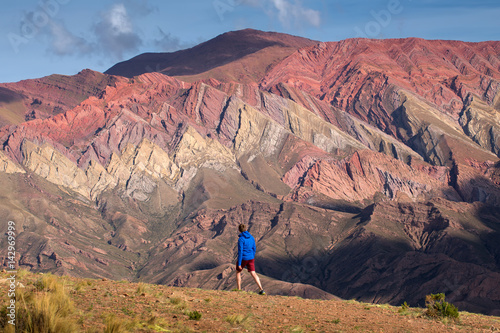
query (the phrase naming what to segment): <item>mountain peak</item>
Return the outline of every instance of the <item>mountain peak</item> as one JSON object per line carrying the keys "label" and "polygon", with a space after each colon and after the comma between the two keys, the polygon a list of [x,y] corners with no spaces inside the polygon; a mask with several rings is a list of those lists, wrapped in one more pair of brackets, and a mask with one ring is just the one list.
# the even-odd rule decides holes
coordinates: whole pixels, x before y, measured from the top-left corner
{"label": "mountain peak", "polygon": [[259,54],[260,61],[252,61],[252,66],[246,70],[258,72],[262,71],[256,63],[264,62],[269,63],[282,59],[298,49],[316,44],[317,42],[305,38],[279,33],[262,31],[251,29],[245,29],[236,31],[227,32],[191,48],[169,53],[145,53],[123,62],[116,64],[104,73],[108,74],[131,77],[145,73],[155,71],[171,76],[189,76],[198,75],[242,59],[248,56]]}

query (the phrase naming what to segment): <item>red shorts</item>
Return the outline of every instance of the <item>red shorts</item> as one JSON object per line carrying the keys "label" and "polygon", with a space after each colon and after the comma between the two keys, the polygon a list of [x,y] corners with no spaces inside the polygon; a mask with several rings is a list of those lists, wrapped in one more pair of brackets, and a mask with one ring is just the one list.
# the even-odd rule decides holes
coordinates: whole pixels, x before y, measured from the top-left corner
{"label": "red shorts", "polygon": [[254,259],[250,259],[252,260],[242,260],[241,267],[242,267],[242,271],[246,266],[248,271],[249,272],[255,271],[255,266]]}

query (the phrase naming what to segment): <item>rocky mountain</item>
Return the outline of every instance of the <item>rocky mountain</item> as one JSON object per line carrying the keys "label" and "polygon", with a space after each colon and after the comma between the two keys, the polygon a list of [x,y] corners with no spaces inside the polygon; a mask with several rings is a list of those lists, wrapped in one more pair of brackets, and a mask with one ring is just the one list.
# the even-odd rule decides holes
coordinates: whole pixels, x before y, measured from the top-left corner
{"label": "rocky mountain", "polygon": [[[333,43],[323,43],[296,52],[271,70],[261,82],[261,88],[292,99],[306,107],[308,103],[301,94],[306,93],[355,116],[403,142],[433,165],[450,165],[454,160],[469,157],[480,159],[488,159],[477,146],[498,155],[499,143],[497,113],[500,108],[500,99],[498,95],[500,75],[500,64],[498,58],[500,42],[469,43],[454,41],[426,40],[411,38],[396,40],[380,40],[354,39]],[[435,151],[426,146],[428,141],[442,149]],[[449,157],[449,151],[454,152],[454,157]],[[464,133],[469,139],[464,140]]]}
{"label": "rocky mountain", "polygon": [[117,78],[89,70],[85,70],[74,76],[53,75],[39,79],[31,80],[26,80],[15,83],[0,83],[0,126],[11,125],[18,125],[26,121],[37,118],[46,118],[70,110],[91,96],[98,96],[107,85],[112,85]]}
{"label": "rocky mountain", "polygon": [[[339,42],[319,43],[292,36],[249,30],[227,33],[191,49],[171,54],[142,55],[111,68],[106,75],[86,70],[72,77],[56,76],[1,85],[0,180],[3,187],[0,209],[7,220],[17,223],[17,258],[20,266],[31,270],[85,277],[105,277],[180,286],[233,289],[238,223],[247,223],[258,244],[257,269],[262,275],[270,293],[316,298],[340,297],[381,303],[423,305],[425,294],[445,292],[460,309],[491,314],[500,314],[500,171],[498,130],[500,106],[500,42],[470,43],[451,41],[353,39]],[[7,248],[6,239],[0,240],[0,248]],[[140,68],[154,68],[161,61],[157,72]]]}

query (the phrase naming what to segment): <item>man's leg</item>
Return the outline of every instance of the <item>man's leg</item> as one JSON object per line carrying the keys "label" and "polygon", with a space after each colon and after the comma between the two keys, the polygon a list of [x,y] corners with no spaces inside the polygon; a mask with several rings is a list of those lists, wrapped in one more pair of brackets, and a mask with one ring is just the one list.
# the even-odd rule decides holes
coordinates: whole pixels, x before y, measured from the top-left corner
{"label": "man's leg", "polygon": [[241,290],[241,283],[242,279],[241,276],[241,272],[236,271],[236,275],[237,287],[238,290]]}
{"label": "man's leg", "polygon": [[251,271],[250,273],[256,283],[260,289],[261,292],[263,289],[259,278],[255,271]]}

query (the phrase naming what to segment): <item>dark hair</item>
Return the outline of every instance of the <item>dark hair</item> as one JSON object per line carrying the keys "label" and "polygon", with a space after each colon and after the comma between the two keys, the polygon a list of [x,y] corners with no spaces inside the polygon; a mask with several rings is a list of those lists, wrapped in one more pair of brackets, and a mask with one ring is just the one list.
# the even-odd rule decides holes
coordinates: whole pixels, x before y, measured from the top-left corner
{"label": "dark hair", "polygon": [[240,224],[238,228],[240,232],[243,232],[247,230],[246,226],[244,224]]}

